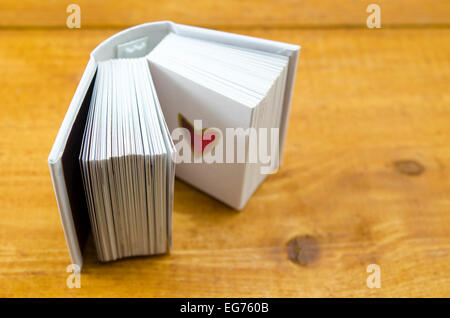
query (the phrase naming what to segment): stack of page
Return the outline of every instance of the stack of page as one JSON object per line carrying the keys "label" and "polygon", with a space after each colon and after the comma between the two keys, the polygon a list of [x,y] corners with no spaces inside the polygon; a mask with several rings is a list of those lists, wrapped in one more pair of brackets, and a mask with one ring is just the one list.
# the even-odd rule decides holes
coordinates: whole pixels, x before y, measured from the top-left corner
{"label": "stack of page", "polygon": [[[107,39],[91,52],[90,58],[54,143],[48,161],[53,185],[67,244],[73,264],[82,268],[86,243],[90,235],[96,246],[99,261],[111,261],[126,257],[167,253],[171,250],[175,168],[176,177],[234,209],[242,210],[263,180],[278,169],[285,142],[290,107],[300,47],[296,45],[173,23],[168,20],[139,25],[120,32]],[[223,209],[212,201],[210,207]]]}
{"label": "stack of page", "polygon": [[[183,153],[177,166],[177,176],[205,192],[237,209],[242,209],[258,186],[268,174],[275,172],[279,165],[279,131],[284,102],[289,59],[286,55],[281,55],[229,45],[224,43],[202,40],[170,33],[147,55],[158,95],[169,129],[184,128],[190,133],[184,140],[190,147],[182,147],[174,140],[178,150],[183,148]],[[191,149],[190,157],[185,155]]]}
{"label": "stack of page", "polygon": [[98,256],[101,261],[109,261],[131,256],[157,254],[168,252],[171,245],[171,221],[175,167],[172,158],[175,150],[159,104],[146,58],[136,59],[115,59],[99,63],[80,151],[79,159],[91,226]]}

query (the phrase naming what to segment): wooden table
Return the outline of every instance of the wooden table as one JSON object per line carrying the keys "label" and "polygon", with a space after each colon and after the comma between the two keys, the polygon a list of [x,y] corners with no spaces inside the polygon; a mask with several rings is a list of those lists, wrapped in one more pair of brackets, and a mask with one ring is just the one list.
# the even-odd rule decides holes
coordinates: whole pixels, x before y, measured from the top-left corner
{"label": "wooden table", "polygon": [[[107,4],[77,1],[82,11],[82,28],[77,30],[66,29],[66,2],[1,1],[0,8],[0,297],[92,296],[121,297],[127,296],[172,297],[206,296],[270,297],[450,296],[450,3],[446,1],[380,1],[382,29],[369,29],[365,26],[367,1],[274,1],[216,1],[193,1],[115,2]],[[89,244],[80,289],[66,287],[66,267],[70,263],[47,166],[48,154],[92,49],[102,41],[127,26],[164,19],[298,44],[302,45],[283,164],[279,172],[265,181],[242,212],[236,212],[178,180],[175,187],[173,246],[172,255],[130,259],[107,264],[97,263],[93,245]],[[380,265],[381,288],[368,288],[366,284],[369,264]]]}

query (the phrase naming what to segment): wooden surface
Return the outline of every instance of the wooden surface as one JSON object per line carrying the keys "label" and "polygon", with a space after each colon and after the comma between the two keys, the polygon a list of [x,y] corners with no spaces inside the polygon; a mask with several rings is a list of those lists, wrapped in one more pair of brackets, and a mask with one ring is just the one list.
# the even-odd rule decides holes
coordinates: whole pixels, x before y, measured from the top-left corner
{"label": "wooden surface", "polygon": [[[0,297],[29,297],[52,296],[69,297],[92,296],[124,297],[255,296],[293,297],[340,296],[349,297],[376,296],[450,296],[450,53],[449,2],[395,1],[392,7],[387,1],[381,1],[390,26],[375,31],[364,27],[366,2],[347,14],[348,1],[343,4],[334,16],[326,10],[334,10],[329,1],[279,1],[275,3],[232,2],[221,11],[208,1],[197,1],[190,7],[162,1],[137,5],[130,13],[117,3],[105,8],[80,1],[86,27],[79,30],[65,30],[65,7],[53,2],[25,3],[2,1],[0,11]],[[302,45],[291,113],[283,167],[263,183],[242,212],[236,212],[181,182],[176,182],[175,191],[173,252],[167,256],[129,259],[108,264],[98,264],[92,244],[88,248],[80,289],[66,288],[66,267],[70,263],[47,166],[48,154],[92,49],[102,41],[120,30],[117,26],[128,25],[155,19],[166,19],[198,25],[204,25],[249,35],[294,43]],[[369,289],[366,285],[368,264],[378,264],[381,269],[381,289]]]}
{"label": "wooden surface", "polygon": [[[230,0],[221,1],[207,0],[175,0],[153,1],[131,0],[126,1],[114,0],[78,0],[73,2],[80,6],[82,14],[82,25],[86,28],[103,28],[107,26],[122,27],[151,21],[166,20],[172,20],[178,23],[209,27],[244,28],[253,28],[257,26],[263,28],[321,27],[331,25],[348,26],[365,25],[367,17],[366,9],[369,4],[378,3],[382,9],[382,20],[385,25],[394,26],[405,25],[416,26],[449,24],[450,18],[450,1],[429,1],[425,4],[423,0],[342,0],[338,1],[330,0]],[[70,2],[55,0],[37,1],[33,0],[11,1],[2,0],[0,4],[0,27],[41,27],[64,28],[66,20],[66,7]]]}

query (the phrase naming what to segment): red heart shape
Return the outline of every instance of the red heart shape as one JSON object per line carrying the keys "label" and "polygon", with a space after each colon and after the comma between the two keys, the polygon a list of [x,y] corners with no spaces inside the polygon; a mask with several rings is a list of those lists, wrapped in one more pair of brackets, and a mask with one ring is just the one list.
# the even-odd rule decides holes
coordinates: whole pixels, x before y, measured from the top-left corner
{"label": "red heart shape", "polygon": [[[207,131],[207,129],[202,130],[201,134],[195,132],[194,127],[183,115],[179,114],[179,123],[182,128],[186,128],[190,134],[190,140],[192,149],[197,153],[203,154],[206,147],[216,139],[216,134],[211,131]],[[201,150],[200,148],[201,145]]]}

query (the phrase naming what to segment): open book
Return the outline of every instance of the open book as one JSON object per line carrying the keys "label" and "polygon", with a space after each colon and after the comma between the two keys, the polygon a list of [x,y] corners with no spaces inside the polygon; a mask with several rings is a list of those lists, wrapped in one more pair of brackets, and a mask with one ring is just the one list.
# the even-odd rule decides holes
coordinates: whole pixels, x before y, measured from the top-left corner
{"label": "open book", "polygon": [[167,253],[171,246],[174,175],[179,178],[235,209],[242,209],[264,178],[278,169],[283,148],[299,46],[164,22],[141,25],[124,31],[110,38],[94,50],[59,132],[49,157],[50,170],[64,230],[72,261],[81,267],[84,247],[88,233],[91,229],[100,261],[108,261],[130,256]]}

